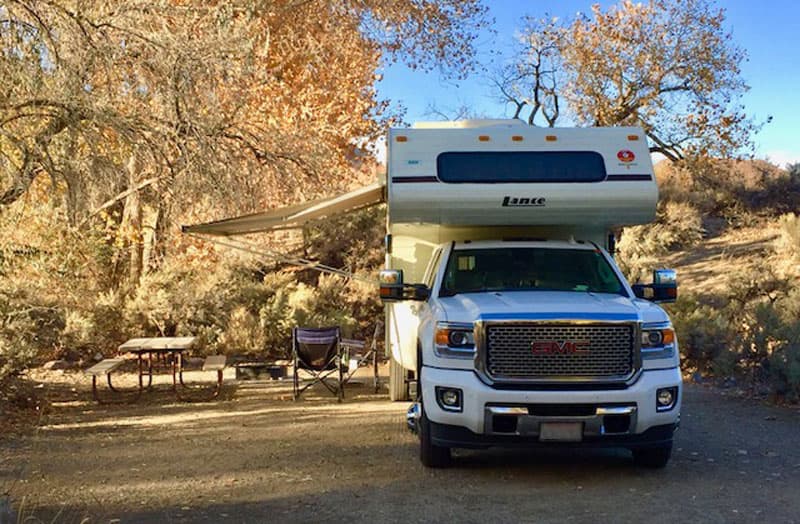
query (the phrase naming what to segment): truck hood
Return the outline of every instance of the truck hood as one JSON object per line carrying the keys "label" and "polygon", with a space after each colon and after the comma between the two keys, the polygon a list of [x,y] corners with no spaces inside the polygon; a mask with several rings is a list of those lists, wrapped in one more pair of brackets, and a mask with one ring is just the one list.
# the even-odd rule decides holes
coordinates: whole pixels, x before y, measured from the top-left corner
{"label": "truck hood", "polygon": [[602,294],[578,292],[524,291],[464,293],[450,297],[442,297],[438,299],[449,322],[473,322],[477,320],[523,320],[572,319],[605,321],[618,320],[622,321],[663,322],[669,319],[661,308],[649,302],[613,294]]}

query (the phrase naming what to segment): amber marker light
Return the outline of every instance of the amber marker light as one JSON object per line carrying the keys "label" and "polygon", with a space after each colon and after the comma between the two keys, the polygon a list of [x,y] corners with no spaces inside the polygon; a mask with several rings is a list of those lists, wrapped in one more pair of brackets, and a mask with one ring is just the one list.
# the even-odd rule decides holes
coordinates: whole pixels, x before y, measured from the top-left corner
{"label": "amber marker light", "polygon": [[435,341],[437,345],[443,346],[447,346],[449,343],[449,329],[438,328],[436,332],[435,337]]}

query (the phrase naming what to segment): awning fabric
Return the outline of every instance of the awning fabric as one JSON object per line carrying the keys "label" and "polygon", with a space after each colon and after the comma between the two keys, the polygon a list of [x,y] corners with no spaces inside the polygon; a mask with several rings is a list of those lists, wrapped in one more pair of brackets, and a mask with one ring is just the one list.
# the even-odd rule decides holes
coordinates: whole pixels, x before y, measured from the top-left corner
{"label": "awning fabric", "polygon": [[186,226],[182,227],[182,232],[208,235],[229,236],[296,228],[302,227],[307,221],[316,220],[378,204],[385,201],[385,185],[378,183],[377,183],[337,196],[260,213],[251,214],[207,223]]}

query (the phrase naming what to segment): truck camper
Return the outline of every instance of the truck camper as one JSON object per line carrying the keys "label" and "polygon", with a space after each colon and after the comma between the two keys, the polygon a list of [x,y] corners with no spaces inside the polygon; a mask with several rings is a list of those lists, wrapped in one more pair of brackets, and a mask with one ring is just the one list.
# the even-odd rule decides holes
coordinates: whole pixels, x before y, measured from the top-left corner
{"label": "truck camper", "polygon": [[679,425],[682,390],[677,340],[668,316],[656,303],[674,301],[678,288],[674,270],[655,269],[652,283],[630,286],[614,262],[614,231],[623,226],[647,223],[655,218],[658,192],[644,132],[637,128],[535,128],[516,121],[463,121],[419,124],[414,127],[390,129],[387,141],[387,174],[384,182],[341,196],[292,208],[185,228],[190,233],[229,235],[283,228],[384,201],[387,205],[386,263],[379,279],[380,296],[386,305],[386,348],[391,357],[389,391],[392,400],[412,400],[407,422],[420,436],[420,459],[426,466],[441,467],[450,463],[452,448],[484,448],[494,446],[564,446],[619,447],[630,449],[637,464],[662,468],[669,460],[674,432]]}

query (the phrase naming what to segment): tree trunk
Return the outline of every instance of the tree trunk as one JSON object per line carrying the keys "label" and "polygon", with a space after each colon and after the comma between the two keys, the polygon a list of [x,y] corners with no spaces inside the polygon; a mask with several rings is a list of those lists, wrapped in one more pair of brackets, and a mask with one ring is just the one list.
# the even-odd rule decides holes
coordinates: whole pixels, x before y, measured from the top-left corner
{"label": "tree trunk", "polygon": [[77,148],[77,137],[75,132],[71,131],[69,136],[70,138],[65,150],[66,153],[62,169],[62,175],[67,187],[66,199],[67,215],[69,224],[73,227],[77,226],[86,214],[86,191],[85,182],[76,166]]}
{"label": "tree trunk", "polygon": [[23,163],[14,177],[10,187],[5,190],[0,196],[0,210],[16,202],[20,197],[26,193],[35,179],[39,172],[37,166],[32,154],[26,151],[23,158]]}
{"label": "tree trunk", "polygon": [[[125,197],[123,217],[119,234],[124,235],[121,244],[126,247],[129,254],[128,259],[127,289],[132,292],[138,285],[142,275],[143,257],[142,226],[142,208],[140,195],[139,191],[133,191]],[[134,187],[136,183],[136,176],[138,169],[138,164],[136,157],[132,154],[126,166],[129,187]]]}
{"label": "tree trunk", "polygon": [[[157,269],[161,266],[167,254],[167,240],[169,231],[171,216],[171,204],[168,193],[163,191],[159,193],[156,215],[154,221],[150,244],[148,251],[147,265],[148,271]],[[169,183],[169,177],[166,182]]]}

